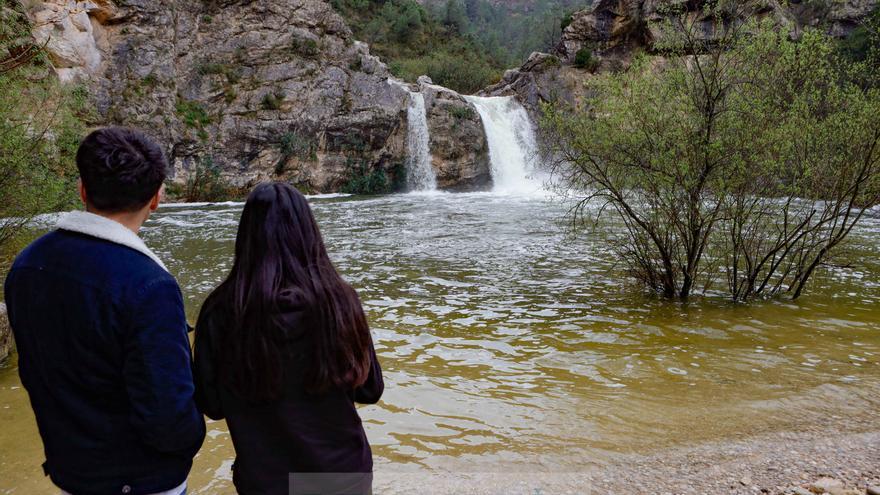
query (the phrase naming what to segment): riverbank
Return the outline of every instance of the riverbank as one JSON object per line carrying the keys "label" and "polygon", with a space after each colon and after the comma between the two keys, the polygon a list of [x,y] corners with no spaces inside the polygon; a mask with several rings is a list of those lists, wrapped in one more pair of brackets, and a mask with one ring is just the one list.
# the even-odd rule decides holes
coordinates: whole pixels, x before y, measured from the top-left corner
{"label": "riverbank", "polygon": [[787,494],[876,495],[880,492],[868,491],[880,486],[880,432],[876,419],[857,421],[851,426],[868,429],[856,432],[825,428],[814,431],[794,432],[776,432],[742,440],[714,442],[694,447],[666,450],[648,455],[625,455],[603,466],[586,466],[581,473],[495,473],[432,475],[390,473],[378,471],[376,477],[376,492],[384,494],[402,494],[418,492],[425,494],[505,494],[516,495],[585,494],[695,494]]}
{"label": "riverbank", "polygon": [[10,327],[8,321],[7,312],[5,303],[0,302],[0,363],[3,363],[10,354],[14,346],[14,343]]}

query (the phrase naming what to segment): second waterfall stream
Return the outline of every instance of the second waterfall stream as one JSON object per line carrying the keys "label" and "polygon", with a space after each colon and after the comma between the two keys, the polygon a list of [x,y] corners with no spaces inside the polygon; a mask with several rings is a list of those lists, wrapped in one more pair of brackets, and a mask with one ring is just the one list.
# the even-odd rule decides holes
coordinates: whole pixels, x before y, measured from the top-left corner
{"label": "second waterfall stream", "polygon": [[432,191],[436,189],[436,176],[432,163],[429,143],[430,139],[427,121],[424,95],[420,92],[409,92],[409,103],[407,111],[408,128],[407,143],[408,158],[407,163],[407,186],[410,191]]}

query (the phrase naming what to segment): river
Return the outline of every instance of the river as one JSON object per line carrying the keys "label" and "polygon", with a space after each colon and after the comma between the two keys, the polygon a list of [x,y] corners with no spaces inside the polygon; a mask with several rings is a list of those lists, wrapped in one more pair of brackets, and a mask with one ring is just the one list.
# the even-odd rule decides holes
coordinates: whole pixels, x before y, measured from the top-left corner
{"label": "river", "polygon": [[[571,472],[627,453],[640,453],[769,431],[793,429],[843,415],[869,414],[878,409],[880,385],[880,218],[868,218],[847,243],[853,267],[821,272],[803,299],[734,305],[709,297],[685,305],[660,301],[625,283],[602,229],[571,238],[560,221],[567,206],[544,196],[473,193],[320,198],[311,199],[335,264],[362,295],[388,385],[381,404],[360,409],[375,455],[377,473],[418,472]],[[202,300],[229,270],[240,204],[164,206],[145,226],[144,237],[178,278],[186,298],[188,317],[194,321]],[[47,493],[52,488],[41,472],[42,446],[13,358],[0,372],[0,493]],[[209,422],[206,443],[197,458],[190,481],[193,493],[231,493],[230,467],[234,454],[224,422]]]}

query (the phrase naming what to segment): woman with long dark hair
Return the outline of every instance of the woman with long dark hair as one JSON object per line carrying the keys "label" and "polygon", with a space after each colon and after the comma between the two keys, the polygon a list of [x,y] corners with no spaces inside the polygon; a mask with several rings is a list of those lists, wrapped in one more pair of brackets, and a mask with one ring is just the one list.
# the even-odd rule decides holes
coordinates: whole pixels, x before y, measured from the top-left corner
{"label": "woman with long dark hair", "polygon": [[233,268],[227,278],[206,298],[195,329],[194,362],[197,404],[207,417],[227,420],[237,457],[233,469],[233,481],[240,494],[332,493],[369,493],[371,483],[372,454],[354,403],[376,404],[385,387],[363,309],[355,290],[341,278],[329,258],[320,232],[305,196],[287,184],[275,183],[258,185],[246,200],[237,235]]}

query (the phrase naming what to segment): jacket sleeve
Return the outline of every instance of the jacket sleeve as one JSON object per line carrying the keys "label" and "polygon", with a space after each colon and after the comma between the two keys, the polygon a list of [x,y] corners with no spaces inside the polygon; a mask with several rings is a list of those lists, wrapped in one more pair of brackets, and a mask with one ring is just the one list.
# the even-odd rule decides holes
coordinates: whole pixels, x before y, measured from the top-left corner
{"label": "jacket sleeve", "polygon": [[363,404],[376,404],[380,399],[384,390],[384,381],[382,375],[382,371],[375,349],[374,345],[371,338],[370,345],[370,351],[371,361],[370,370],[367,379],[363,385],[355,389],[355,402]]}
{"label": "jacket sleeve", "polygon": [[201,314],[195,330],[193,372],[195,384],[195,400],[200,411],[211,419],[219,420],[224,418],[220,396],[214,359],[213,330],[210,326],[205,316]]}
{"label": "jacket sleeve", "polygon": [[148,284],[137,293],[128,330],[125,336],[123,373],[126,387],[132,405],[131,420],[143,442],[160,451],[185,453],[193,456],[200,447],[205,435],[205,424],[195,405],[190,350],[182,296],[176,282],[168,279]]}

